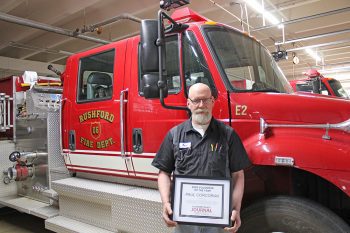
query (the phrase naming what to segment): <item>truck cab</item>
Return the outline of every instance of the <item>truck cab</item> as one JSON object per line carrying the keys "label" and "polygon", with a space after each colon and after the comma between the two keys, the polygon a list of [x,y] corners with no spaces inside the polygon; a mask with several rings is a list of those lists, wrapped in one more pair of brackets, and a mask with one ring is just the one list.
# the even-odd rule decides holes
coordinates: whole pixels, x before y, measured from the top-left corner
{"label": "truck cab", "polygon": [[304,74],[309,77],[308,78],[297,80],[291,80],[290,83],[294,90],[294,91],[307,92],[331,96],[338,97],[346,99],[350,99],[349,95],[348,94],[339,81],[333,78],[327,77],[325,77],[321,74],[315,69],[310,69],[309,71]]}
{"label": "truck cab", "polygon": [[[151,68],[141,70],[141,62],[147,65],[158,58],[150,55],[143,59],[139,52],[142,45],[139,37],[135,37],[69,57],[66,73],[70,76],[64,78],[63,105],[63,124],[63,149],[67,167],[76,172],[95,172],[102,175],[127,176],[128,178],[149,179],[156,180],[158,172],[150,164],[164,136],[169,129],[190,117],[185,110],[171,110],[163,107],[161,102],[156,98],[147,96],[149,86],[143,85],[149,77],[158,79]],[[293,91],[278,67],[272,60],[267,50],[253,38],[233,28],[227,27],[218,23],[210,22],[188,9],[183,9],[172,16],[175,21],[189,16],[187,29],[176,33],[171,33],[165,37],[165,63],[166,71],[164,78],[167,88],[166,105],[186,109],[186,102],[189,86],[199,82],[207,84],[211,89],[216,101],[214,112],[215,117],[233,126],[240,134],[242,140],[248,139],[259,131],[260,108],[254,99],[273,98],[277,93],[287,99]],[[104,89],[108,94],[100,97],[97,91],[97,87]],[[251,130],[245,130],[245,124],[251,125]],[[154,62],[157,69],[159,61]],[[260,57],[250,56],[254,53]]]}

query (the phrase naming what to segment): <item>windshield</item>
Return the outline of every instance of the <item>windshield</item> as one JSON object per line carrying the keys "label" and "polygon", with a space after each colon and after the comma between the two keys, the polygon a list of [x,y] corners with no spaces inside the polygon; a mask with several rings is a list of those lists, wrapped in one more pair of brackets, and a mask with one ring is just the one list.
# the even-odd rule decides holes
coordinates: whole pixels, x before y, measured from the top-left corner
{"label": "windshield", "polygon": [[225,27],[211,26],[205,26],[203,29],[211,47],[217,58],[218,62],[222,69],[223,77],[225,82],[231,91],[271,92],[292,93],[293,91],[289,83],[276,63],[270,55],[270,53],[260,43],[246,35],[234,30]]}
{"label": "windshield", "polygon": [[328,81],[336,96],[349,99],[350,98],[346,91],[345,89],[344,91],[344,89],[339,81],[334,79],[329,79]]}

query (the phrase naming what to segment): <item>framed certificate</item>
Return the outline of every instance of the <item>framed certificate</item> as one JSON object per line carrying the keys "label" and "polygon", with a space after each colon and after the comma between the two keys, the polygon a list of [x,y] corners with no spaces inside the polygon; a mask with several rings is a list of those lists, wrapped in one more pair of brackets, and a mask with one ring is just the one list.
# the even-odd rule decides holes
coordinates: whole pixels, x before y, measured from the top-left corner
{"label": "framed certificate", "polygon": [[198,177],[178,175],[174,175],[173,183],[172,202],[172,207],[173,211],[172,220],[180,223],[196,225],[203,225],[223,227],[230,226],[231,224],[231,204],[232,199],[231,178],[218,178]]}

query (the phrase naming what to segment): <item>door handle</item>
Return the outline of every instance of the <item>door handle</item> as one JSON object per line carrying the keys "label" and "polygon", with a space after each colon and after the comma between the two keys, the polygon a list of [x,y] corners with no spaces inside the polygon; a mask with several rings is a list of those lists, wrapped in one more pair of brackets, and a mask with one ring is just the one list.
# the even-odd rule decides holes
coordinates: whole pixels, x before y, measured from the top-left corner
{"label": "door handle", "polygon": [[133,152],[138,153],[142,153],[143,151],[142,129],[140,128],[134,128],[133,131],[132,141],[133,145]]}
{"label": "door handle", "polygon": [[69,133],[69,149],[71,150],[75,150],[76,148],[75,132],[75,130],[70,130]]}

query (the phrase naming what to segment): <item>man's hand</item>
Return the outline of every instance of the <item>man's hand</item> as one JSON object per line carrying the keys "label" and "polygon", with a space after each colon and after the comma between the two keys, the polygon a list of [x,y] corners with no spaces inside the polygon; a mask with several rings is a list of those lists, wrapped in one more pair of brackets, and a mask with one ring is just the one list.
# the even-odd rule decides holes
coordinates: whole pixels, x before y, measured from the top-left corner
{"label": "man's hand", "polygon": [[178,224],[177,223],[171,220],[170,221],[169,215],[173,214],[172,213],[171,204],[168,202],[167,202],[163,204],[163,209],[162,216],[163,214],[163,219],[168,227],[174,227]]}
{"label": "man's hand", "polygon": [[233,210],[231,215],[231,219],[233,224],[233,227],[228,227],[224,228],[225,231],[232,232],[237,232],[238,230],[241,225],[240,213],[238,211],[234,210]]}

